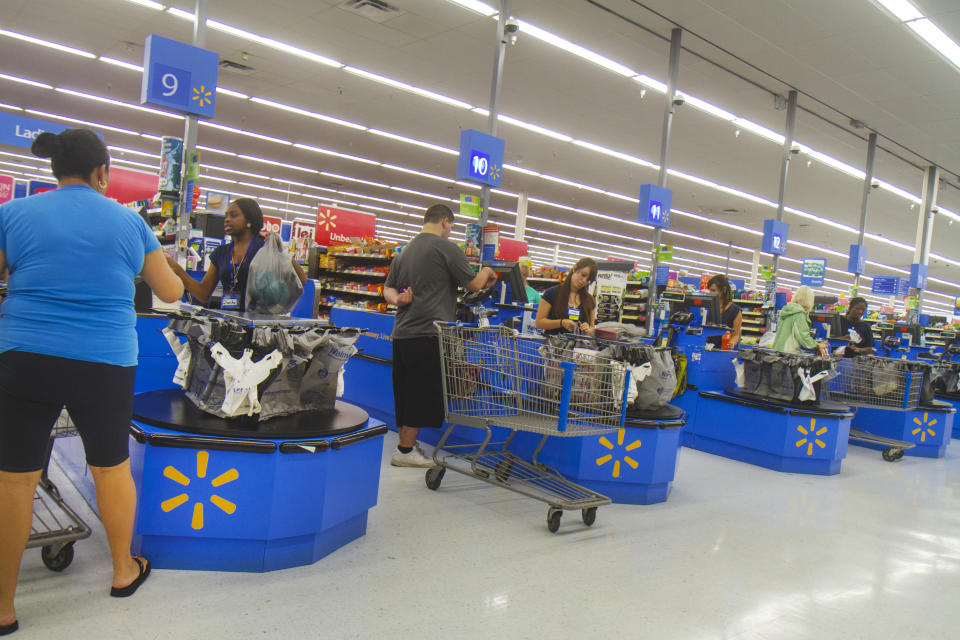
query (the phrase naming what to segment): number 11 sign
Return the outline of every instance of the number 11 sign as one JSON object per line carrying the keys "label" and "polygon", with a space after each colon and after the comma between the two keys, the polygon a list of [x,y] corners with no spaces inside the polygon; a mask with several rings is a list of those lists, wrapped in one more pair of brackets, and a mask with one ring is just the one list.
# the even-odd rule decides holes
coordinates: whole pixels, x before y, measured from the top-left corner
{"label": "number 11 sign", "polygon": [[153,34],[146,39],[144,67],[141,89],[141,102],[171,109],[181,113],[210,118],[214,118],[219,61],[219,54]]}

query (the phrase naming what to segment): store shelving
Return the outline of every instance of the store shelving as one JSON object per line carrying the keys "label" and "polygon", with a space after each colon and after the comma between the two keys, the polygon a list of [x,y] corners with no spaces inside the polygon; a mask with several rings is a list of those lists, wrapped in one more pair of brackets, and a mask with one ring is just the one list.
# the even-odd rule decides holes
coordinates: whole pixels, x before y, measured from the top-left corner
{"label": "store shelving", "polygon": [[316,256],[316,274],[319,281],[319,294],[317,298],[317,316],[326,317],[325,311],[334,308],[356,309],[386,313],[395,311],[396,307],[387,304],[383,294],[384,282],[387,276],[393,255],[394,245],[372,245],[368,246],[331,249]]}

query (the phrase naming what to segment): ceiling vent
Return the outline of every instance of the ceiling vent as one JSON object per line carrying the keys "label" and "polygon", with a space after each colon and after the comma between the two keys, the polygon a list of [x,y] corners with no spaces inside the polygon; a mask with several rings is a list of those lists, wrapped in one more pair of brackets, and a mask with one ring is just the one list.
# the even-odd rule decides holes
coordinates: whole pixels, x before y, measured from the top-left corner
{"label": "ceiling vent", "polygon": [[256,70],[251,66],[224,58],[220,60],[219,65],[221,70],[232,74],[247,75],[253,74]]}
{"label": "ceiling vent", "polygon": [[338,5],[340,8],[378,23],[382,23],[395,17],[405,14],[404,10],[394,6],[383,0],[347,0]]}

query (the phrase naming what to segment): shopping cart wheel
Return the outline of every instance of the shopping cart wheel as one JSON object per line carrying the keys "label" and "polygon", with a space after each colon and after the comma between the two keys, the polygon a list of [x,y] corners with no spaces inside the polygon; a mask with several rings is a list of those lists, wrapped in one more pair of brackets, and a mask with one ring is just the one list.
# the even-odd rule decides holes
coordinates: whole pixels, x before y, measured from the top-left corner
{"label": "shopping cart wheel", "polygon": [[582,509],[581,511],[582,519],[585,525],[591,526],[596,522],[596,517],[597,507],[590,507],[592,508]]}
{"label": "shopping cart wheel", "polygon": [[897,460],[904,456],[903,449],[891,447],[892,448],[887,448],[882,451],[882,456],[884,460],[892,462]]}
{"label": "shopping cart wheel", "polygon": [[437,490],[440,486],[443,477],[445,473],[445,468],[441,466],[437,466],[431,468],[426,471],[425,478],[426,486],[432,490]]}
{"label": "shopping cart wheel", "polygon": [[563,513],[562,509],[552,507],[548,509],[547,522],[549,531],[554,533],[558,531]]}
{"label": "shopping cart wheel", "polygon": [[506,483],[510,476],[514,465],[512,461],[505,459],[500,461],[496,464],[494,472],[497,479],[501,482]]}
{"label": "shopping cart wheel", "polygon": [[74,557],[74,553],[73,549],[74,543],[71,542],[61,548],[58,552],[54,553],[54,545],[43,546],[41,550],[41,557],[43,562],[48,569],[58,572],[62,571],[68,567],[72,562]]}

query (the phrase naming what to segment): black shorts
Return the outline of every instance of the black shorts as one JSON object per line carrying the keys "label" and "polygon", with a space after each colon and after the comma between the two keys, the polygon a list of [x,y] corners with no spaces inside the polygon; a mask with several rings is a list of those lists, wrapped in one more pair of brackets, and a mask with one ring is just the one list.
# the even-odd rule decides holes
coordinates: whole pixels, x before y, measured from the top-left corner
{"label": "black shorts", "polygon": [[438,428],[442,427],[445,417],[443,394],[442,371],[438,337],[420,337],[393,340],[393,384],[395,404],[395,415],[397,426]]}
{"label": "black shorts", "polygon": [[10,472],[28,472],[40,470],[45,464],[50,433],[62,409],[66,407],[82,439],[88,465],[100,467],[112,467],[128,459],[128,431],[131,419],[136,366],[125,367],[18,351],[8,351],[0,354],[0,470]]}

